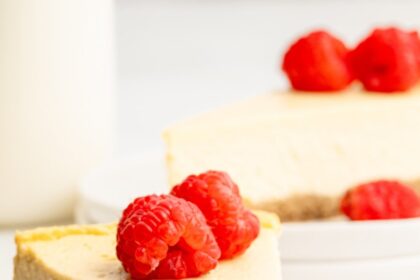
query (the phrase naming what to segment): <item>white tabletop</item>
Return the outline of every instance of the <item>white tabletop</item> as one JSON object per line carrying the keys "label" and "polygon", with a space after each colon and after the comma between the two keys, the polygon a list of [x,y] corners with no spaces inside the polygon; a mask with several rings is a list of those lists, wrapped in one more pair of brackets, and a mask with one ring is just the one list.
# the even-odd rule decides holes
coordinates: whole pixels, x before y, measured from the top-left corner
{"label": "white tabletop", "polygon": [[15,253],[15,249],[13,239],[14,234],[14,230],[8,229],[0,229],[0,271],[1,279],[12,279],[13,261],[13,257]]}

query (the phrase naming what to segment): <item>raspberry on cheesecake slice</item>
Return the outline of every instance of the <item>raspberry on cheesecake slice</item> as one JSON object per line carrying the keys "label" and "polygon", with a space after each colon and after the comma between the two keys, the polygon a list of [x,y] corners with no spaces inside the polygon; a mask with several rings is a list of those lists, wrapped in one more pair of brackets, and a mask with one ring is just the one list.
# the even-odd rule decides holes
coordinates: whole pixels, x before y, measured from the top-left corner
{"label": "raspberry on cheesecake slice", "polygon": [[15,280],[74,279],[104,280],[127,279],[213,279],[281,279],[278,246],[279,221],[277,215],[266,212],[252,212],[244,206],[237,186],[225,172],[210,171],[196,176],[189,176],[182,184],[175,186],[169,195],[149,195],[136,198],[124,210],[118,225],[73,226],[45,228],[16,233],[17,254],[15,260]]}
{"label": "raspberry on cheesecake slice", "polygon": [[[47,279],[56,280],[81,279],[98,280],[125,280],[130,279],[116,255],[116,240],[117,224],[110,225],[98,225],[50,227],[18,232],[16,236],[17,254],[15,258],[15,280],[43,280]],[[278,233],[280,224],[276,216],[266,212],[255,212],[260,221],[261,229],[259,236],[244,253],[235,258],[220,261],[216,267],[208,273],[192,279],[247,279],[251,280],[258,279],[281,279],[280,257],[278,250]]]}

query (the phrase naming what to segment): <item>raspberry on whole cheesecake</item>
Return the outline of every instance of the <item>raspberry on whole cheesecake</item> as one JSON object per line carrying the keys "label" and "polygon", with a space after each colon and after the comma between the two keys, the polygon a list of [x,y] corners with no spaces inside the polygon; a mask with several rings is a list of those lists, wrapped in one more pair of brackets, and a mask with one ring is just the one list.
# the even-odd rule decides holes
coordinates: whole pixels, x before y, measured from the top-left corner
{"label": "raspberry on whole cheesecake", "polygon": [[199,276],[216,267],[220,254],[220,249],[210,228],[207,224],[204,216],[198,207],[192,203],[180,198],[170,195],[150,195],[135,199],[124,211],[117,230],[117,256],[126,271],[131,275],[132,279],[176,279]]}
{"label": "raspberry on whole cheesecake", "polygon": [[417,31],[412,31],[409,33],[413,41],[413,45],[415,50],[418,69],[419,71],[419,77],[420,75],[420,37]]}
{"label": "raspberry on whole cheesecake", "polygon": [[348,191],[341,200],[341,204],[340,206],[342,213],[352,220],[367,220],[390,219],[396,219],[418,217],[420,216],[420,199],[416,192],[411,188],[397,181],[378,180],[373,182],[362,184]]}
{"label": "raspberry on whole cheesecake", "polygon": [[356,78],[360,80],[366,90],[370,91],[385,92],[389,93],[392,92],[405,91],[411,88],[419,81],[420,73],[420,41],[417,32],[409,32],[396,28],[387,28],[383,29],[376,29],[366,38],[352,51],[350,52],[349,59],[352,70]]}
{"label": "raspberry on whole cheesecake", "polygon": [[299,39],[294,43],[290,47],[284,56],[282,68],[287,75],[294,89],[304,91],[311,91],[330,92],[342,90],[348,86],[353,80],[353,76],[348,64],[348,55],[349,51],[342,41],[325,31],[315,31]]}
{"label": "raspberry on whole cheesecake", "polygon": [[259,220],[254,214],[244,207],[239,191],[238,187],[226,173],[217,171],[209,171],[198,176],[192,175],[187,178],[180,184],[174,187],[171,192],[172,195],[182,198],[193,203],[199,207],[205,216],[213,232],[221,250],[221,259],[225,259],[232,258],[243,253],[257,237],[259,233]]}

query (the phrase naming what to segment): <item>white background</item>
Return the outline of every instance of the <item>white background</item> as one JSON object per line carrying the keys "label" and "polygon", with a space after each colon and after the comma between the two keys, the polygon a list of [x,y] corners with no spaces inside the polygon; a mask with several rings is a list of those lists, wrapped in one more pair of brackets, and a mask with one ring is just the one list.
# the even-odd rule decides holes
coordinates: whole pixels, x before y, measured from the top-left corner
{"label": "white background", "polygon": [[120,108],[119,134],[120,138],[120,151],[124,153],[161,145],[160,134],[162,128],[175,120],[236,100],[287,85],[279,69],[280,59],[285,47],[297,36],[315,28],[327,28],[352,46],[374,26],[385,26],[393,24],[413,28],[420,27],[420,2],[403,0],[239,0],[118,0],[117,28]]}
{"label": "white background", "polygon": [[[226,103],[276,88],[285,87],[286,83],[279,69],[281,55],[290,40],[301,34],[316,27],[327,28],[344,39],[351,46],[373,26],[395,24],[415,28],[420,26],[420,1],[412,1],[321,0],[147,0],[116,0],[116,24],[118,83],[118,154],[123,155],[148,149],[161,148],[160,132],[168,124],[185,117]],[[2,229],[0,235],[0,279],[11,279],[13,249],[12,232]]]}

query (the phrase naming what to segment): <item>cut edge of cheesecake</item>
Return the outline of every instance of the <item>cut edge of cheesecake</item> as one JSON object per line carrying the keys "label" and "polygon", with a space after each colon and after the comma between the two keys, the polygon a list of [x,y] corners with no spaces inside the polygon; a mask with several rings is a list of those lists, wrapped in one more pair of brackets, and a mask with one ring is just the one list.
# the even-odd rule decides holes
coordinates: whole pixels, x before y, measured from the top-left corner
{"label": "cut edge of cheesecake", "polygon": [[45,280],[60,279],[64,280],[69,278],[48,267],[41,259],[36,258],[33,251],[29,248],[27,248],[26,244],[32,242],[40,242],[57,240],[64,237],[74,235],[86,235],[103,236],[113,233],[116,229],[116,223],[111,224],[89,225],[72,225],[64,226],[42,227],[36,228],[31,230],[17,231],[15,235],[16,255],[14,258],[14,279],[28,279],[27,275],[37,275],[37,280]]}
{"label": "cut edge of cheesecake", "polygon": [[[66,274],[64,275],[45,262],[46,260],[37,255],[37,250],[32,251],[33,243],[38,244],[46,242],[60,242],[60,239],[73,238],[79,236],[87,236],[97,238],[94,236],[105,238],[116,235],[115,233],[117,225],[115,223],[111,224],[81,225],[76,225],[49,227],[43,227],[30,230],[20,231],[16,231],[15,240],[17,251],[14,261],[14,280],[25,280],[29,279],[36,280],[59,280],[76,279]],[[266,238],[269,231],[272,237],[279,235],[281,228],[280,222],[277,215],[263,211],[254,211],[261,222],[262,233]],[[102,279],[116,279],[120,280],[129,278],[114,255],[112,258],[108,255],[107,260],[112,262],[112,277],[105,277]],[[204,275],[202,279],[213,279],[213,274],[218,275],[219,271],[213,271],[208,274]],[[236,259],[231,260],[221,261],[227,266],[231,266]],[[247,263],[250,261],[249,256],[245,258]],[[90,244],[77,244],[80,246],[86,246]],[[59,250],[55,253],[60,254]],[[238,259],[242,258],[239,255]]]}

